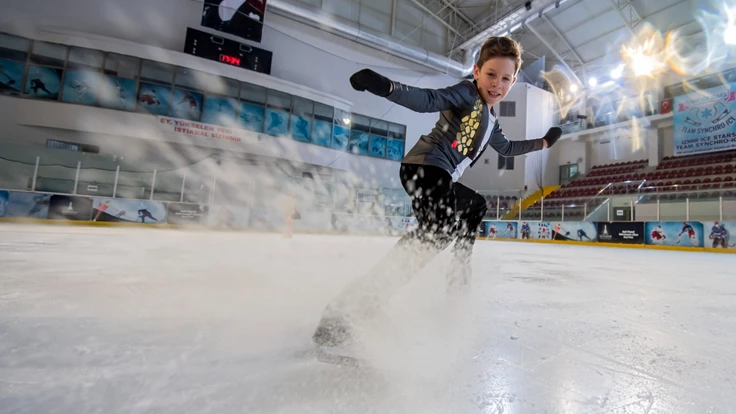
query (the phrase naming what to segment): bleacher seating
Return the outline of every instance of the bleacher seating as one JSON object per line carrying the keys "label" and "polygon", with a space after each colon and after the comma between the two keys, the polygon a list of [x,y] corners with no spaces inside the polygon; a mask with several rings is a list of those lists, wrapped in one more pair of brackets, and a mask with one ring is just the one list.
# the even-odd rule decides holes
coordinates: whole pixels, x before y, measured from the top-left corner
{"label": "bleacher seating", "polygon": [[[736,197],[736,151],[703,154],[681,157],[667,157],[654,169],[648,166],[648,160],[631,161],[594,166],[586,176],[574,180],[555,191],[544,199],[544,219],[560,217],[563,206],[566,210],[565,217],[573,219],[584,214],[580,210],[584,207],[588,212],[602,203],[606,197],[595,197],[600,194],[605,196],[631,194],[642,194],[641,202],[655,202],[659,200],[709,199],[721,197],[728,198]],[[528,214],[535,215],[542,207],[540,201],[528,209]]]}

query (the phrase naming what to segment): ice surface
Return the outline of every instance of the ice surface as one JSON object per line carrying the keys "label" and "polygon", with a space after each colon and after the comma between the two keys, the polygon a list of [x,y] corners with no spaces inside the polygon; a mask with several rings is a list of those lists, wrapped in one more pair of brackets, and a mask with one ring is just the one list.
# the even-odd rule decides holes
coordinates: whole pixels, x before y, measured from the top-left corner
{"label": "ice surface", "polygon": [[647,413],[736,413],[736,256],[711,254],[481,241],[475,245],[473,297],[462,305],[445,302],[443,281],[450,252],[442,254],[396,296],[379,327],[367,332],[364,353],[376,369],[353,369],[322,363],[302,356],[324,305],[352,278],[366,271],[390,249],[396,238],[301,235],[287,241],[278,235],[222,232],[14,225],[0,225],[0,413]]}

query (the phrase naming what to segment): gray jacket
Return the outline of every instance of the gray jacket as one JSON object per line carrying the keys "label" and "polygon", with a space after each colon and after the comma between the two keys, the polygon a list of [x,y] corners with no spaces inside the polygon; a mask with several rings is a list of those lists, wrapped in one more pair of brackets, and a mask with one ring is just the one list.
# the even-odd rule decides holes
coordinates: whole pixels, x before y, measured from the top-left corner
{"label": "gray jacket", "polygon": [[[490,110],[479,94],[474,81],[465,80],[457,84],[443,89],[425,89],[412,87],[393,81],[393,90],[386,98],[391,101],[417,112],[440,112],[440,118],[430,133],[421,137],[404,158],[402,163],[409,164],[431,165],[445,169],[456,181],[466,167],[474,165],[489,145],[500,154],[507,157],[519,155],[543,149],[543,139],[516,141],[509,141],[502,131],[492,108]],[[483,140],[488,128],[493,128],[487,144],[481,148]]]}

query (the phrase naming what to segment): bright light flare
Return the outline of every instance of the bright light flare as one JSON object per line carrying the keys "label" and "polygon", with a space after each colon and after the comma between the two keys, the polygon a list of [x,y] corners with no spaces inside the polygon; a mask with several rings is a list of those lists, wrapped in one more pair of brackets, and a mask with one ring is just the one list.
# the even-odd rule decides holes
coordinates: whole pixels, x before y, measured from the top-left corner
{"label": "bright light flare", "polygon": [[629,46],[626,45],[622,46],[622,55],[624,59],[628,63],[636,77],[646,76],[647,77],[655,77],[666,70],[666,59],[663,59],[665,53],[664,42],[660,33],[657,31],[648,38],[640,43]]}

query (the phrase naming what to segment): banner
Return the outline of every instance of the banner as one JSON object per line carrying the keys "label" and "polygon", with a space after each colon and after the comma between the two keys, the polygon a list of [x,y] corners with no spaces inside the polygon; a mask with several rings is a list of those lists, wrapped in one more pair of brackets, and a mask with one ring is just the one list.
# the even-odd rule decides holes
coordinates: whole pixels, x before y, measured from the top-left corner
{"label": "banner", "polygon": [[409,217],[383,216],[341,213],[333,213],[331,221],[333,230],[350,233],[374,233],[394,235],[402,235],[416,228],[417,222],[415,217]]}
{"label": "banner", "polygon": [[87,221],[91,219],[93,202],[91,198],[78,196],[52,195],[49,202],[48,215],[48,219],[62,220]]}
{"label": "banner", "polygon": [[704,234],[704,247],[712,249],[718,248],[729,249],[736,249],[736,222],[726,222],[711,221],[707,222],[703,222]]}
{"label": "banner", "polygon": [[7,213],[7,209],[8,205],[9,195],[8,191],[0,191],[0,217],[6,217]]}
{"label": "banner", "polygon": [[552,236],[552,228],[549,222],[529,222],[523,221],[519,228],[519,237],[522,239],[531,239],[550,240]]}
{"label": "banner", "polygon": [[196,224],[206,224],[208,212],[208,206],[206,205],[183,203],[169,203],[167,207],[167,215],[166,219],[169,224],[179,225]]}
{"label": "banner", "polygon": [[681,246],[690,247],[703,247],[703,223],[697,222],[647,222],[645,230],[646,240],[646,244],[655,245]]}
{"label": "banner", "polygon": [[555,240],[573,241],[596,242],[597,240],[597,228],[594,223],[586,222],[552,222],[552,239]]}
{"label": "banner", "polygon": [[166,208],[162,202],[149,200],[136,200],[109,198],[93,198],[93,208],[92,221],[107,222],[121,222],[151,224],[166,224]]}
{"label": "banner", "polygon": [[210,227],[229,229],[243,229],[249,227],[250,215],[250,209],[245,207],[238,207],[219,205],[211,205],[208,216],[208,223]]}
{"label": "banner", "polygon": [[187,120],[163,116],[158,116],[159,126],[166,132],[171,133],[182,134],[196,138],[211,139],[239,143],[249,141],[253,143],[257,143],[258,139],[257,135],[250,131],[234,128],[220,126]]}
{"label": "banner", "polygon": [[674,156],[718,151],[736,148],[736,94],[736,83],[732,83],[681,96],[675,97],[673,118],[674,128]]}
{"label": "banner", "polygon": [[417,228],[418,224],[416,217],[386,216],[388,226],[389,234],[393,236],[403,235]]}
{"label": "banner", "polygon": [[49,205],[51,196],[49,194],[26,192],[22,192],[10,191],[9,194],[6,215],[8,217],[20,217],[44,219],[48,218]]}
{"label": "banner", "polygon": [[3,69],[0,75],[0,94],[19,96],[20,94],[25,66],[25,62],[19,62],[7,59],[0,59],[0,65]]}
{"label": "banner", "polygon": [[598,232],[597,239],[600,242],[630,244],[644,244],[645,240],[644,236],[645,230],[645,224],[642,222],[596,222],[597,232]]}
{"label": "banner", "polygon": [[331,231],[331,213],[324,211],[304,211],[299,213],[300,214],[300,218],[294,221],[293,228],[298,231],[300,230],[305,231]]}
{"label": "banner", "polygon": [[509,221],[484,221],[484,231],[483,236],[493,239],[516,239],[518,236],[518,226],[517,222]]}
{"label": "banner", "polygon": [[263,208],[258,208],[251,211],[249,224],[250,228],[271,230],[282,229],[284,228],[286,221],[285,213],[279,209],[270,209],[261,207]]}

